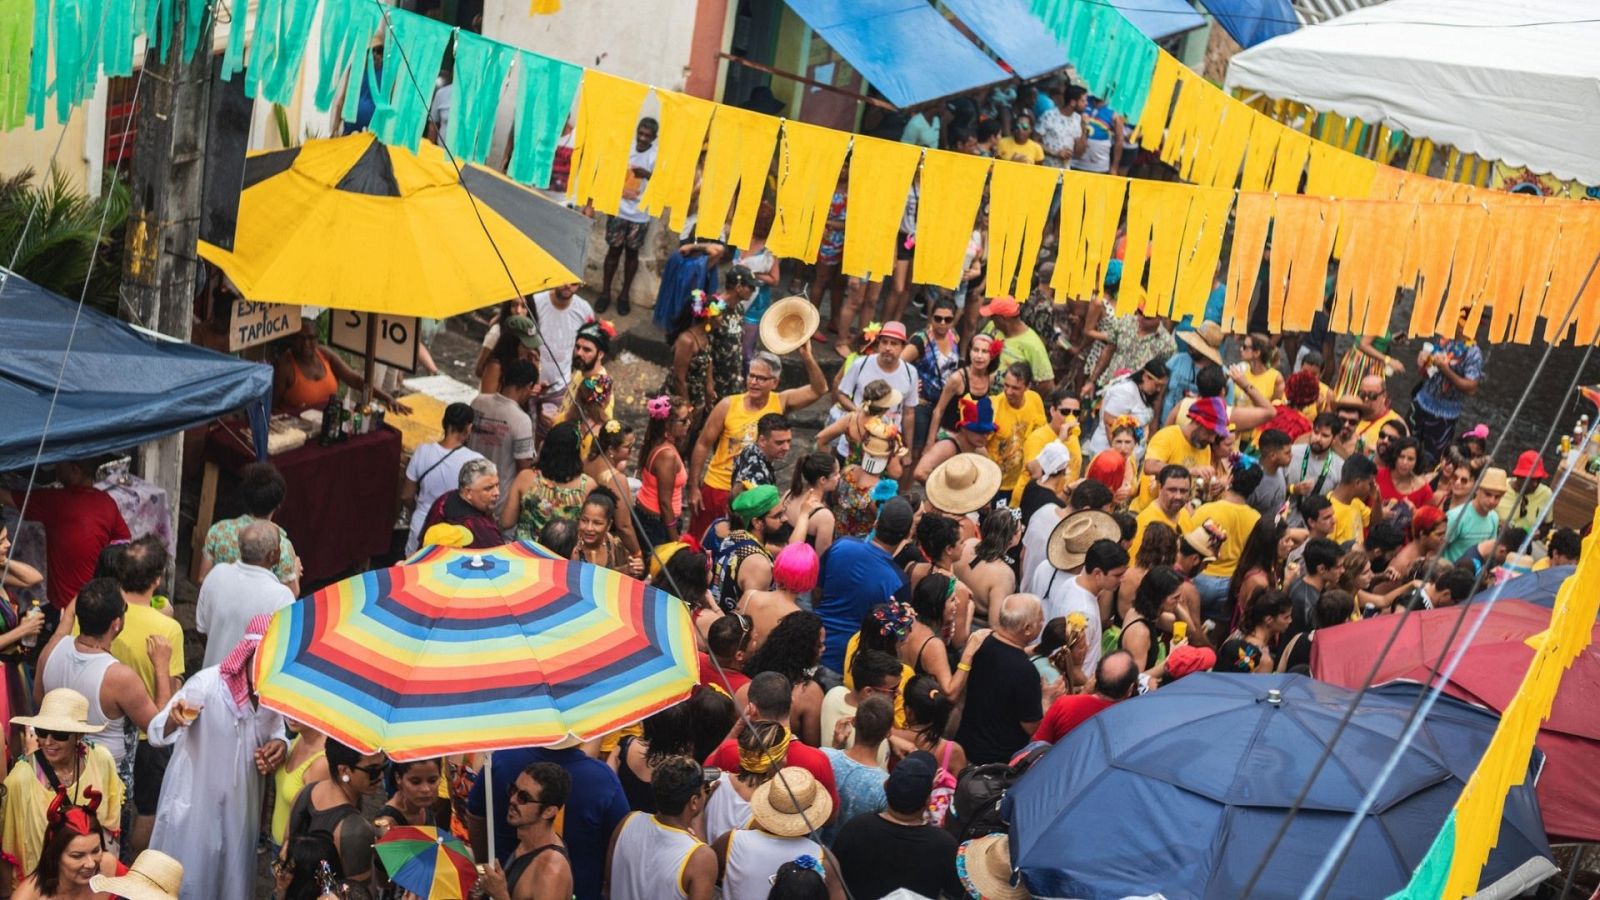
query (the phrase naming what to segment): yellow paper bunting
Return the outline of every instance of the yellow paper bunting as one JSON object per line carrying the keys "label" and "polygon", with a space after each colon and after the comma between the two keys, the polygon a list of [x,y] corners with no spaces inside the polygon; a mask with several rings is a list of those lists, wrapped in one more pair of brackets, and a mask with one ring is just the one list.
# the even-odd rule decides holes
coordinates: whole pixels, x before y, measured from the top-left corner
{"label": "yellow paper bunting", "polygon": [[849,135],[839,131],[796,122],[785,122],[779,152],[776,215],[768,246],[775,255],[800,259],[807,263],[815,261],[826,224],[828,212],[849,145]]}

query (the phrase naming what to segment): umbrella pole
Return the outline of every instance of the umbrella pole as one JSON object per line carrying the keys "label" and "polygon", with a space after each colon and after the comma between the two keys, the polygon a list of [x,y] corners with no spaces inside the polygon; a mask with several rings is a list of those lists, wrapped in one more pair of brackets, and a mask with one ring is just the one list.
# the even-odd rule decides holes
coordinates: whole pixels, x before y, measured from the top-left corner
{"label": "umbrella pole", "polygon": [[365,345],[363,404],[370,406],[374,393],[375,358],[376,353],[378,313],[370,311],[367,315],[367,327]]}
{"label": "umbrella pole", "polygon": [[486,828],[487,857],[483,862],[483,866],[488,866],[496,862],[496,822],[494,804],[495,797],[492,770],[492,751],[486,754],[486,758],[481,770],[481,776],[485,781],[484,787]]}

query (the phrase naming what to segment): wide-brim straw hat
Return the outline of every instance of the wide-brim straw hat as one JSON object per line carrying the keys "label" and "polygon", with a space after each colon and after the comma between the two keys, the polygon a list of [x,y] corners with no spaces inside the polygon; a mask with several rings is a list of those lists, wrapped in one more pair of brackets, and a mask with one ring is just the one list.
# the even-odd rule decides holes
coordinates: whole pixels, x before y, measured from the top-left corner
{"label": "wide-brim straw hat", "polygon": [[775,777],[757,787],[750,797],[751,816],[763,830],[775,835],[787,837],[803,836],[821,828],[832,813],[833,801],[827,791],[808,770],[792,766],[781,769]]}
{"label": "wide-brim straw hat", "polygon": [[1057,570],[1068,571],[1083,566],[1087,550],[1098,540],[1118,541],[1121,537],[1121,528],[1112,516],[1100,510],[1083,510],[1067,516],[1058,522],[1052,530],[1047,543],[1047,559]]}
{"label": "wide-brim straw hat", "polygon": [[808,299],[800,296],[790,296],[773,303],[762,316],[759,325],[759,335],[762,345],[771,352],[781,356],[794,352],[806,343],[818,329],[820,318],[817,309]]}
{"label": "wide-brim straw hat", "polygon": [[988,457],[974,453],[960,453],[941,463],[929,476],[926,483],[927,499],[937,510],[954,515],[964,515],[982,508],[990,503],[1000,488],[1002,473],[1000,467]]}
{"label": "wide-brim straw hat", "polygon": [[1032,895],[1026,888],[1011,883],[1012,870],[1009,853],[1009,837],[1005,834],[993,834],[970,840],[960,845],[957,858],[957,869],[960,879],[969,892],[983,900],[1028,900]]}
{"label": "wide-brim straw hat", "polygon": [[1503,494],[1511,491],[1506,470],[1498,467],[1488,467],[1483,473],[1479,487],[1484,490],[1498,492]]}
{"label": "wide-brim straw hat", "polygon": [[96,891],[110,893],[127,900],[178,900],[184,870],[181,863],[160,851],[146,850],[140,853],[126,874],[122,876],[95,875],[90,880],[90,888]]}
{"label": "wide-brim straw hat", "polygon": [[1224,339],[1223,331],[1216,323],[1203,322],[1192,330],[1179,331],[1177,336],[1190,347],[1208,359],[1219,365],[1224,363],[1219,351]]}
{"label": "wide-brim straw hat", "polygon": [[96,734],[105,730],[105,725],[90,725],[87,720],[90,704],[84,695],[70,688],[57,688],[46,693],[43,697],[37,715],[11,718],[11,723],[31,726],[37,730],[86,734]]}

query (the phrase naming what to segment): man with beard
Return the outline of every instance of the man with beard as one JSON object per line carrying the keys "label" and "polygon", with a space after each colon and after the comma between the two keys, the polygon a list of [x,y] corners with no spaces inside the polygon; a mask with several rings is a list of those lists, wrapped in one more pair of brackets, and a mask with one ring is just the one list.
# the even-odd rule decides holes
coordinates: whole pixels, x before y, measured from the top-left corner
{"label": "man with beard", "polygon": [[[609,323],[591,318],[578,329],[573,341],[568,383],[557,420],[561,420],[568,416],[576,397],[577,389],[584,379],[609,374],[605,366],[605,361],[609,354],[611,340],[616,331]],[[614,417],[614,395],[606,400],[605,411],[607,419]]]}
{"label": "man with beard", "polygon": [[[1291,501],[1326,492],[1339,483],[1342,475],[1343,459],[1334,452],[1335,437],[1341,426],[1338,416],[1332,412],[1318,415],[1306,440],[1293,446],[1289,464],[1285,472],[1288,484],[1288,494]],[[1290,526],[1305,527],[1305,521],[1298,508],[1298,502],[1290,502]]]}
{"label": "man with beard", "polygon": [[534,295],[531,304],[530,315],[537,321],[539,333],[545,342],[540,358],[540,381],[549,386],[541,398],[540,415],[542,428],[554,421],[566,397],[577,333],[585,324],[594,320],[595,314],[589,303],[578,295],[579,284],[562,285]]}

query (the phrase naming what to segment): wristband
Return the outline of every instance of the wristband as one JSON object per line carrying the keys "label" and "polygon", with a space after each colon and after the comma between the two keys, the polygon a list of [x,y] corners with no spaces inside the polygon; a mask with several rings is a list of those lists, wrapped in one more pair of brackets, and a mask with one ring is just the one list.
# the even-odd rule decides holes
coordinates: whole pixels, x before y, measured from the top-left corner
{"label": "wristband", "polygon": [[958,671],[966,672],[970,672],[972,668],[970,663],[966,661],[961,661],[957,667]]}

